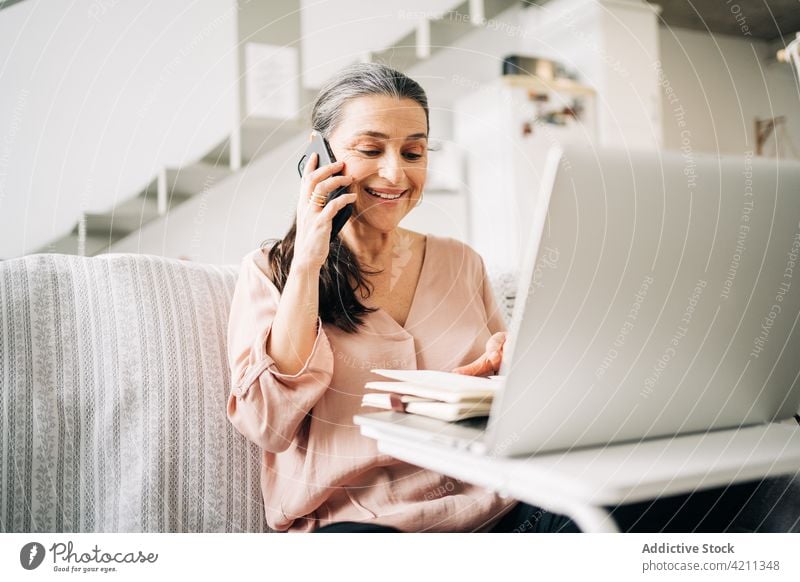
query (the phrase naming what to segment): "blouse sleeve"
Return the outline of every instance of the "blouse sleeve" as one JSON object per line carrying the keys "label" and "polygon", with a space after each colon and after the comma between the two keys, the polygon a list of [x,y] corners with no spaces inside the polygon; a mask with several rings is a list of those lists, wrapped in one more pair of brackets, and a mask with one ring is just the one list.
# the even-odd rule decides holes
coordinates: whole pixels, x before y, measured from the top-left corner
{"label": "blouse sleeve", "polygon": [[228,354],[232,377],[232,389],[227,401],[227,417],[238,431],[266,451],[278,453],[285,450],[291,445],[303,420],[329,386],[333,372],[333,353],[320,321],[312,352],[300,371],[292,375],[281,373],[266,351],[266,344],[277,309],[280,295],[277,289],[256,261],[256,255],[250,254],[243,260],[232,300],[228,326]]}
{"label": "blouse sleeve", "polygon": [[507,331],[507,327],[505,321],[502,310],[498,307],[493,288],[485,267],[482,258],[480,262],[482,277],[482,291],[483,301],[487,317],[487,327],[492,334],[502,331]]}

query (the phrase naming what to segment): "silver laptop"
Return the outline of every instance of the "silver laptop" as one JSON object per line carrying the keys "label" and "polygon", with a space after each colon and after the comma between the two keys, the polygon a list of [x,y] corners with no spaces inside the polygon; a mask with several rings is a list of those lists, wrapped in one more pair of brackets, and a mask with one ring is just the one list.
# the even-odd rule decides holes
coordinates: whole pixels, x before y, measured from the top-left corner
{"label": "silver laptop", "polygon": [[487,422],[449,423],[414,415],[391,412],[356,415],[356,424],[496,455],[512,456],[660,437],[779,421],[796,415],[800,401],[800,163],[750,157],[725,157],[657,151],[638,152],[555,147],[549,154],[531,226],[527,255],[522,267],[501,375],[506,384],[494,402]]}

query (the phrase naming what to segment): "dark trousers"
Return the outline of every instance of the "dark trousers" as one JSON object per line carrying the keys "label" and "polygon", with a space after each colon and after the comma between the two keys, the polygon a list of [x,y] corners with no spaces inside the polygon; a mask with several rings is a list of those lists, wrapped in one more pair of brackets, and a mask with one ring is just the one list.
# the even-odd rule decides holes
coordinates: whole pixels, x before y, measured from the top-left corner
{"label": "dark trousers", "polygon": [[[620,531],[640,533],[735,532],[784,532],[800,530],[800,502],[798,498],[797,478],[790,477],[751,482],[648,501],[606,508]],[[573,533],[581,531],[571,519],[519,501],[490,531],[492,532],[529,533]],[[350,532],[400,532],[395,528],[375,524],[352,522],[337,522],[315,530],[321,533]]]}
{"label": "dark trousers", "polygon": [[[519,501],[489,532],[493,533],[510,533],[514,532],[519,533],[549,532],[576,533],[580,531],[573,521],[564,516],[545,511],[541,509]],[[317,529],[316,533],[401,533],[398,529],[384,525],[355,522],[337,522]]]}

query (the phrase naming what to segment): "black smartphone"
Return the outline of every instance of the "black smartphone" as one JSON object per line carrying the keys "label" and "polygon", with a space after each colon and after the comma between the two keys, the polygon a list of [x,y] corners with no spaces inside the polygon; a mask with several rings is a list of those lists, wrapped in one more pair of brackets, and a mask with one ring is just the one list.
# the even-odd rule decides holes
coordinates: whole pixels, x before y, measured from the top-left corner
{"label": "black smartphone", "polygon": [[[298,172],[302,178],[305,165],[308,159],[312,153],[317,153],[318,157],[318,161],[317,168],[334,163],[336,160],[326,139],[323,138],[319,132],[313,131],[309,144],[305,152],[298,162]],[[348,204],[337,213],[332,221],[331,240],[336,237],[352,214],[353,210],[353,204]],[[338,197],[348,192],[349,186],[342,186],[331,192],[327,198],[326,204]],[[335,176],[343,175],[339,171]]]}

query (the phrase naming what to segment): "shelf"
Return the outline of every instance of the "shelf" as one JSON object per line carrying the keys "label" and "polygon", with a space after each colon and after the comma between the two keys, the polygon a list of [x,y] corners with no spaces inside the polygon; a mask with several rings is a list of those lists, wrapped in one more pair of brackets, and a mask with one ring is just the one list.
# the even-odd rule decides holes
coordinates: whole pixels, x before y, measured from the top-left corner
{"label": "shelf", "polygon": [[555,92],[579,95],[595,96],[596,92],[593,88],[583,85],[569,79],[557,79],[548,81],[532,75],[505,75],[501,77],[503,83],[511,87],[518,87],[541,93]]}

